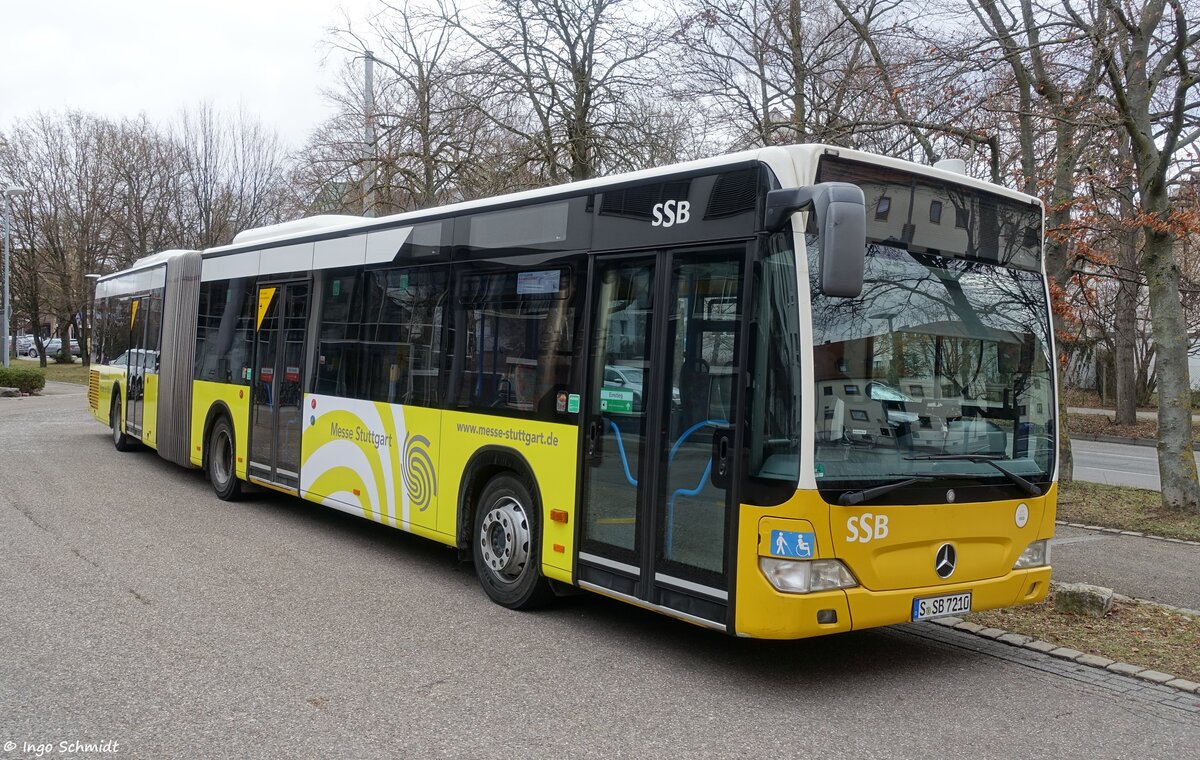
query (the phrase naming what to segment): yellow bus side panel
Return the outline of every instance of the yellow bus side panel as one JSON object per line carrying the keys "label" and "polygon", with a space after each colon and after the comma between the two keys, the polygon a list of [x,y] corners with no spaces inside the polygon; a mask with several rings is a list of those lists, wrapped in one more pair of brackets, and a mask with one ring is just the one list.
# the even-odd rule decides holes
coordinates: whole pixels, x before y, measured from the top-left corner
{"label": "yellow bus side panel", "polygon": [[[464,470],[472,457],[483,447],[506,448],[525,459],[533,471],[542,500],[543,549],[542,564],[546,576],[567,582],[571,580],[575,506],[576,428],[571,426],[311,394],[305,394],[299,493],[304,498],[452,545],[456,543],[459,498]],[[566,521],[550,519],[552,510],[565,512]]]}
{"label": "yellow bus side panel", "polygon": [[301,497],[447,543],[453,543],[453,537],[438,534],[438,516],[443,504],[452,504],[457,494],[446,490],[438,463],[443,444],[439,438],[441,410],[311,394],[305,394],[301,454],[300,489]]}
{"label": "yellow bus side panel", "polygon": [[152,449],[157,449],[156,440],[157,424],[159,375],[147,373],[144,377],[142,432],[141,442]]}
{"label": "yellow bus side panel", "polygon": [[205,426],[210,409],[219,402],[223,402],[230,412],[234,429],[236,462],[235,473],[239,479],[246,479],[248,440],[249,408],[249,388],[240,385],[202,381],[192,381],[191,440],[190,458],[192,463],[198,467],[202,466]]}
{"label": "yellow bus side panel", "polygon": [[[1013,564],[1031,541],[1053,537],[1056,488],[1043,497],[985,503],[893,506],[867,504],[851,507],[828,505],[816,491],[800,491],[787,503],[773,507],[742,505],[739,525],[736,630],[739,634],[767,638],[797,638],[909,621],[913,598],[972,590],[972,609],[979,610],[1040,601],[1049,589],[1050,567],[1012,571]],[[802,594],[781,593],[773,588],[759,568],[759,557],[772,556],[769,544],[772,530],[811,532],[817,537],[812,558],[838,558],[846,564],[861,585],[847,590]],[[934,571],[934,557],[939,546],[948,541],[958,546],[958,569],[949,579],[940,579]],[[818,611],[835,610],[837,623],[816,623]],[[869,540],[861,525],[865,520],[875,529]],[[1020,525],[1021,506],[1027,510],[1027,519]],[[878,526],[887,526],[880,536]]]}
{"label": "yellow bus side panel", "polygon": [[[532,469],[542,501],[542,569],[545,576],[568,583],[572,582],[572,565],[576,511],[576,476],[578,464],[578,427],[570,425],[506,418],[455,411],[444,413],[442,429],[442,453],[441,470],[444,475],[445,508],[439,516],[439,531],[453,535],[456,530],[459,506],[457,502],[464,468],[475,453],[485,447],[508,449],[523,458]],[[551,513],[557,509],[566,513],[566,522],[551,520]]]}
{"label": "yellow bus side panel", "polygon": [[[110,421],[109,417],[113,398],[112,392],[114,386],[119,387],[122,399],[124,398],[126,371],[124,367],[115,367],[93,364],[89,372],[97,376],[96,406],[91,410],[95,418],[107,427]],[[122,412],[122,421],[124,417]]]}

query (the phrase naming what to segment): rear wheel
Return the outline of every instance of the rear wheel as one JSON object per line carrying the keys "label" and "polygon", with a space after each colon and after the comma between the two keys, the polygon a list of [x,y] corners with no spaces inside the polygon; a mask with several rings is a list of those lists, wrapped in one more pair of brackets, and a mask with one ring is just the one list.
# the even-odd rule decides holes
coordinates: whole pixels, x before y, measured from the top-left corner
{"label": "rear wheel", "polygon": [[529,487],[512,473],[495,476],[484,488],[476,509],[472,545],[475,568],[484,590],[494,602],[512,609],[530,609],[546,604],[553,596],[548,581],[540,574],[540,517]]}
{"label": "rear wheel", "polygon": [[119,394],[115,394],[110,410],[110,427],[114,446],[118,451],[125,452],[132,450],[135,446],[135,442],[123,432],[121,402]]}
{"label": "rear wheel", "polygon": [[233,429],[227,417],[221,416],[214,424],[209,437],[207,452],[207,470],[209,479],[218,497],[223,500],[230,501],[239,499],[242,494],[241,482],[237,477],[234,463],[236,449]]}

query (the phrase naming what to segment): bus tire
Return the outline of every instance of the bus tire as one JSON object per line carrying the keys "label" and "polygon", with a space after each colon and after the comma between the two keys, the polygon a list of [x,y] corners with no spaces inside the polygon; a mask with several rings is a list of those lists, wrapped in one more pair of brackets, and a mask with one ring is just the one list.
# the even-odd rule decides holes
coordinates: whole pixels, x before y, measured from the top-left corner
{"label": "bus tire", "polygon": [[487,595],[497,604],[515,610],[531,609],[544,605],[554,597],[546,578],[540,573],[541,543],[540,517],[537,506],[526,483],[512,472],[506,472],[491,479],[484,488],[476,506],[472,536],[472,554],[477,575]]}
{"label": "bus tire", "polygon": [[221,415],[215,421],[210,432],[206,453],[206,468],[209,480],[218,498],[225,501],[236,501],[242,497],[242,483],[237,477],[235,465],[235,456],[236,448],[233,428],[227,416]]}
{"label": "bus tire", "polygon": [[114,447],[121,452],[128,452],[135,448],[135,443],[132,438],[125,434],[122,428],[122,419],[121,400],[118,392],[114,397],[110,407],[110,425]]}

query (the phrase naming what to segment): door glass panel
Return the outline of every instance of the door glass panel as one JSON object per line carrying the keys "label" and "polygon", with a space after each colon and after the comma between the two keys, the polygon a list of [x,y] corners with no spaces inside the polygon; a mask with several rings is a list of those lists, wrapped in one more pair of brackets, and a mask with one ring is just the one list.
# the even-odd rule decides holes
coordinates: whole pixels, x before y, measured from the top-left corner
{"label": "door glass panel", "polygon": [[130,353],[127,370],[127,411],[126,428],[140,437],[142,430],[143,402],[144,398],[144,366],[141,358],[145,339],[147,317],[149,310],[147,306],[149,297],[135,298],[131,303]]}
{"label": "door glass panel", "polygon": [[255,357],[253,369],[253,401],[251,414],[250,459],[251,469],[256,471],[259,477],[270,477],[274,439],[274,414],[276,390],[277,339],[279,316],[280,287],[273,286],[258,289],[256,316],[258,325],[255,335]]}
{"label": "door glass panel", "polygon": [[593,291],[592,351],[587,392],[588,405],[585,429],[584,547],[597,543],[611,548],[609,552],[637,565],[638,518],[642,511],[639,483],[644,479],[643,462],[648,432],[646,413],[652,342],[651,325],[654,306],[654,262],[645,261],[597,263],[597,283]]}
{"label": "door glass panel", "polygon": [[[668,337],[671,386],[671,402],[667,410],[667,439],[662,451],[664,476],[660,499],[664,512],[659,524],[659,559],[675,567],[662,567],[669,573],[721,585],[720,576],[724,573],[727,491],[713,484],[714,444],[721,445],[718,436],[730,432],[739,352],[737,342],[740,320],[742,257],[740,253],[717,258],[680,257],[673,262]],[[730,467],[734,456],[729,453],[726,462]],[[730,451],[733,442],[730,437],[725,443]]]}
{"label": "door glass panel", "polygon": [[307,320],[309,287],[307,283],[287,285],[282,330],[283,344],[279,362],[275,369],[278,387],[276,469],[290,481],[297,477],[299,468],[303,419],[303,385],[305,350],[305,329]]}

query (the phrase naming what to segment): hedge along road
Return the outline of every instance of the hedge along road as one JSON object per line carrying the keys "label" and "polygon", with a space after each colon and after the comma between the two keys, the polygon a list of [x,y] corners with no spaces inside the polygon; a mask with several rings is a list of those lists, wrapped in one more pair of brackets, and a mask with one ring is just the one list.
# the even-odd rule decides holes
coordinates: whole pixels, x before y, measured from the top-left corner
{"label": "hedge along road", "polygon": [[759,642],[726,637],[588,594],[535,614],[515,613],[491,604],[450,550],[350,516],[272,493],[234,504],[217,501],[201,474],[176,468],[146,451],[118,455],[103,428],[87,416],[82,387],[75,394],[0,400],[0,681],[0,747],[7,741],[116,741],[125,757],[200,756],[385,756],[539,757],[554,754],[597,757],[807,755],[869,757],[926,757],[931,749],[964,748],[981,757],[1181,757],[1200,743],[1200,716],[1177,693],[1050,658],[924,624],[797,642]]}

